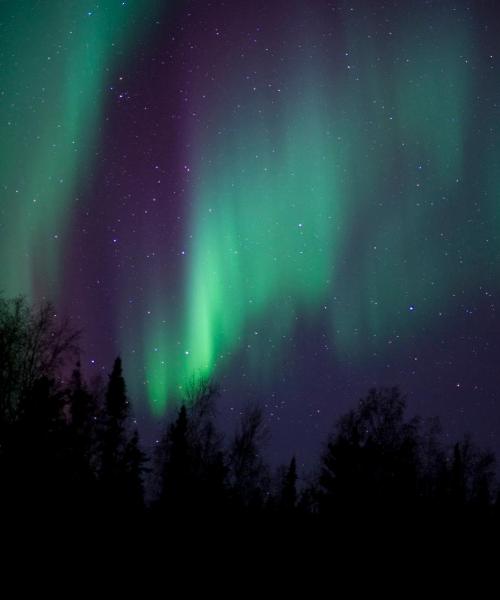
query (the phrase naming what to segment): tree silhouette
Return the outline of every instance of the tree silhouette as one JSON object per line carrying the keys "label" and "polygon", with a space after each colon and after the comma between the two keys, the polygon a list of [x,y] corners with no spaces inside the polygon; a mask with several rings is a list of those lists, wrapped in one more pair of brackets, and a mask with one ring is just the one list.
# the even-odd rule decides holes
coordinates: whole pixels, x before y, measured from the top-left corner
{"label": "tree silhouette", "polygon": [[131,511],[136,512],[142,510],[144,503],[144,497],[143,474],[145,470],[144,466],[148,459],[146,455],[140,448],[139,435],[137,429],[135,429],[126,444],[124,452],[123,461],[124,480],[123,485],[127,505]]}
{"label": "tree silhouette", "polygon": [[238,431],[234,435],[229,451],[229,470],[230,484],[233,503],[237,508],[255,511],[260,509],[264,506],[269,490],[269,477],[268,470],[262,458],[262,445],[266,441],[268,433],[265,427],[261,408],[254,404],[243,411]]}
{"label": "tree silhouette", "polygon": [[468,435],[464,439],[454,444],[451,462],[447,475],[448,483],[448,500],[453,508],[459,509],[469,504],[478,507],[489,506],[494,496],[493,485],[495,470],[495,458],[493,454],[477,449]]}
{"label": "tree silhouette", "polygon": [[[21,297],[10,301],[0,300],[0,514],[54,524],[84,522],[87,515],[97,522],[96,515],[121,526],[147,514],[151,532],[159,522],[172,522],[186,533],[186,523],[214,523],[229,515],[241,524],[247,519],[269,523],[268,517],[293,516],[293,525],[338,523],[397,522],[423,515],[426,519],[451,517],[454,525],[481,516],[489,526],[500,521],[500,497],[495,481],[495,455],[476,447],[468,435],[449,447],[437,419],[406,418],[406,401],[397,388],[371,390],[355,407],[340,418],[322,454],[317,475],[302,476],[299,490],[295,455],[281,472],[271,492],[269,469],[262,455],[267,433],[261,408],[255,404],[242,410],[240,422],[233,436],[226,439],[217,428],[217,386],[207,377],[193,377],[184,388],[179,408],[166,427],[157,451],[159,485],[153,506],[144,506],[143,472],[147,457],[140,445],[138,430],[131,422],[131,411],[120,357],[115,360],[107,385],[98,381],[87,385],[79,361],[68,379],[66,370],[69,359],[74,357],[77,335],[66,322],[60,322],[49,304],[33,310]],[[281,534],[290,529],[290,519],[277,520],[284,524]]]}
{"label": "tree silhouette", "polygon": [[286,514],[291,514],[296,509],[297,503],[297,475],[296,460],[294,455],[291,460],[289,465],[283,476],[280,493],[280,499],[279,508]]}
{"label": "tree silhouette", "polygon": [[163,458],[161,477],[161,483],[160,500],[163,506],[169,510],[178,511],[184,511],[188,509],[194,491],[192,455],[188,438],[188,420],[186,406],[182,405],[179,410],[176,421],[169,427],[162,444]]}
{"label": "tree silhouette", "polygon": [[37,309],[31,308],[24,298],[5,299],[0,297],[0,428],[15,421],[19,402],[30,393],[35,383],[42,378],[55,379],[61,366],[76,353],[79,333],[71,327],[68,320],[59,320],[52,305],[48,302],[43,304]]}
{"label": "tree silhouette", "polygon": [[354,509],[355,507],[372,508],[392,506],[394,508],[415,499],[417,491],[419,464],[418,420],[404,421],[405,402],[397,388],[386,390],[370,390],[368,396],[360,401],[358,408],[351,411],[339,420],[335,434],[331,437],[322,458],[321,465],[320,486],[323,510],[329,511],[338,507]]}
{"label": "tree silhouette", "polygon": [[133,506],[137,507],[138,499],[141,495],[143,465],[145,458],[139,447],[137,430],[130,434],[130,407],[126,392],[126,386],[122,370],[122,360],[118,357],[115,361],[110,375],[105,397],[100,436],[101,456],[99,477],[103,501],[108,511],[125,510]]}
{"label": "tree silhouette", "polygon": [[71,438],[72,456],[72,474],[74,502],[81,506],[80,510],[93,510],[96,501],[97,463],[97,449],[96,428],[98,417],[98,408],[95,399],[89,391],[82,377],[81,366],[79,361],[73,371],[67,394],[69,410],[68,434]]}
{"label": "tree silhouette", "polygon": [[222,437],[217,431],[214,423],[215,409],[215,401],[218,391],[211,381],[205,378],[192,379],[186,387],[182,404],[177,414],[176,420],[168,426],[159,446],[157,458],[160,466],[160,504],[165,511],[189,512],[192,516],[222,511],[226,501],[226,477],[227,469],[222,444]]}
{"label": "tree silhouette", "polygon": [[11,445],[8,449],[8,460],[9,464],[8,475],[9,482],[8,489],[14,493],[12,500],[16,503],[16,511],[22,510],[27,514],[37,514],[62,512],[70,500],[70,480],[72,475],[70,455],[71,449],[71,441],[68,435],[64,411],[64,396],[52,380],[42,377],[33,383],[30,393],[22,398],[19,404],[17,417],[12,429]]}
{"label": "tree silhouette", "polygon": [[76,351],[77,332],[70,327],[68,321],[59,320],[50,304],[46,302],[36,309],[30,307],[23,297],[9,299],[0,298],[0,479],[2,486],[1,503],[9,505],[12,510],[32,512],[62,507],[68,498],[70,475],[70,453],[71,443],[66,426],[65,395],[59,383],[61,369]]}

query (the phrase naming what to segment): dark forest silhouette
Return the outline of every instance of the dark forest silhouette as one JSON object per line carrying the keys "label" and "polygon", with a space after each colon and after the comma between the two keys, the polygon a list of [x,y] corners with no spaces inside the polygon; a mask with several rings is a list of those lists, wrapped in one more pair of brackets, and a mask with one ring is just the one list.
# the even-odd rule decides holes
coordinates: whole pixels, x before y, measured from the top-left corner
{"label": "dark forest silhouette", "polygon": [[[494,455],[480,449],[467,437],[453,444],[445,443],[438,420],[407,419],[405,400],[398,389],[372,389],[355,407],[339,419],[323,449],[316,471],[308,475],[298,472],[296,456],[274,474],[264,460],[263,445],[268,435],[263,414],[257,405],[246,407],[234,435],[225,437],[216,427],[217,387],[207,379],[192,380],[172,417],[166,420],[161,439],[149,453],[142,449],[134,423],[120,358],[116,359],[106,384],[85,382],[78,361],[78,336],[67,322],[59,323],[49,303],[33,310],[24,299],[0,299],[0,500],[2,514],[47,518],[51,513],[81,520],[87,517],[119,521],[125,517],[151,523],[182,522],[183,518],[198,519],[268,519],[317,523],[334,522],[353,514],[369,520],[373,515],[476,515],[496,521],[499,510]],[[70,378],[63,381],[61,374],[71,364],[76,365]]]}

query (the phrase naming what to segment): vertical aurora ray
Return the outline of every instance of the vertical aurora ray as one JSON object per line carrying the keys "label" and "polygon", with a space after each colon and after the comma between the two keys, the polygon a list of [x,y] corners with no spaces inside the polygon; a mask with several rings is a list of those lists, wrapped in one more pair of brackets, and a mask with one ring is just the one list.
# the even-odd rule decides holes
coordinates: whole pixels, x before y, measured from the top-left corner
{"label": "vertical aurora ray", "polygon": [[[357,141],[359,155],[366,148],[364,159],[369,161],[369,171],[364,167],[367,185],[362,191],[356,183],[351,191],[358,214],[349,227],[356,239],[357,269],[345,271],[336,283],[337,293],[342,299],[333,313],[337,349],[340,357],[350,352],[362,357],[372,348],[392,342],[396,331],[398,338],[411,336],[444,307],[451,292],[472,284],[471,265],[463,269],[454,268],[455,257],[446,250],[450,246],[468,245],[459,238],[457,228],[469,211],[470,201],[464,186],[466,143],[466,134],[469,128],[471,92],[473,85],[470,64],[474,62],[474,43],[466,22],[450,21],[446,2],[434,17],[432,29],[428,27],[424,8],[414,10],[411,25],[402,21],[388,31],[398,54],[386,50],[389,46],[383,37],[378,47],[374,40],[367,45],[369,26],[348,30],[351,54],[360,82],[359,95],[371,99],[372,106],[365,106],[352,117],[366,121],[365,133]],[[378,63],[378,77],[371,76],[375,59]],[[466,252],[473,252],[472,241]]]}
{"label": "vertical aurora ray", "polygon": [[60,285],[61,263],[67,241],[66,233],[79,192],[79,185],[88,180],[99,154],[97,148],[103,100],[109,75],[117,56],[125,53],[132,40],[129,34],[133,27],[138,28],[139,17],[152,9],[152,1],[141,2],[54,0],[49,3],[22,1],[1,3],[2,42],[1,75],[2,101],[2,118],[0,126],[1,152],[1,206],[0,253],[3,258],[0,267],[0,286],[7,295],[24,293],[33,298],[47,296],[56,302]]}
{"label": "vertical aurora ray", "polygon": [[[158,305],[153,308],[151,321],[146,326],[143,338],[145,345],[142,351],[146,372],[146,391],[152,411],[156,414],[162,414],[168,398],[172,396],[172,386],[176,383],[171,376],[173,371],[171,361],[172,359],[169,346],[172,340],[172,332],[169,328],[166,319],[161,317],[164,313],[163,306]],[[177,371],[179,365],[174,365]]]}
{"label": "vertical aurora ray", "polygon": [[[309,4],[297,2],[283,29],[295,32],[288,38],[287,65],[269,57],[245,64],[247,72],[279,73],[280,84],[265,85],[265,80],[244,82],[235,57],[227,58],[221,81],[213,84],[213,102],[195,107],[203,127],[192,130],[193,168],[185,294],[171,339],[155,345],[156,335],[151,333],[146,347],[158,349],[146,362],[146,381],[162,380],[154,396],[165,393],[167,380],[174,397],[185,380],[195,374],[223,373],[237,354],[241,371],[260,381],[275,375],[276,363],[289,352],[298,320],[321,324],[328,319],[337,358],[361,358],[394,337],[411,337],[445,304],[451,292],[471,283],[470,265],[455,270],[446,245],[458,243],[460,222],[467,213],[467,195],[462,186],[472,80],[469,63],[474,60],[473,41],[467,24],[456,19],[450,27],[445,2],[429,30],[424,8],[416,9],[411,24],[401,17],[393,35],[397,56],[385,40],[372,38],[373,21],[361,21],[349,11],[336,21],[335,40],[328,45]],[[167,360],[170,366],[161,376],[159,366]],[[274,347],[273,358],[266,356],[266,344]],[[299,42],[294,26],[302,23]],[[343,39],[345,52],[334,52]],[[450,209],[457,217],[449,219]]]}
{"label": "vertical aurora ray", "polygon": [[[342,193],[349,125],[331,118],[331,104],[339,102],[334,93],[336,82],[329,82],[327,63],[321,65],[322,53],[317,53],[318,62],[311,63],[307,51],[313,51],[314,31],[307,31],[303,48],[298,48],[290,58],[291,66],[282,74],[282,87],[253,89],[239,77],[236,70],[224,69],[227,79],[222,82],[223,95],[213,89],[215,102],[194,109],[210,127],[191,130],[193,154],[189,163],[194,174],[191,186],[192,208],[188,216],[187,267],[184,282],[184,299],[175,319],[166,304],[156,311],[158,316],[147,326],[145,357],[145,381],[148,396],[155,411],[179,394],[185,382],[195,376],[219,373],[241,349],[249,349],[246,358],[250,371],[261,377],[272,374],[272,361],[264,365],[255,351],[261,339],[273,339],[278,351],[286,354],[287,341],[299,315],[315,321],[327,298],[335,266],[335,257],[345,232],[344,213],[349,211],[346,194]],[[158,338],[162,320],[168,312],[174,328]],[[266,69],[280,68],[277,60],[272,58]],[[272,322],[263,329],[261,320],[270,318]],[[149,301],[152,305],[158,296],[151,292]]]}
{"label": "vertical aurora ray", "polygon": [[[194,375],[213,375],[239,391],[247,384],[268,390],[298,364],[297,372],[348,365],[356,373],[389,354],[400,339],[408,347],[444,326],[437,316],[465,310],[459,299],[496,290],[500,260],[500,228],[498,123],[497,28],[485,25],[497,11],[453,1],[396,3],[260,0],[254,2],[127,0],[30,2],[1,2],[0,119],[0,289],[9,296],[20,292],[65,302],[88,335],[94,364],[102,368],[112,353],[122,352],[131,395],[160,415]],[[299,390],[292,373],[283,388]]]}
{"label": "vertical aurora ray", "polygon": [[[224,122],[214,122],[214,138],[202,134],[195,167],[199,174],[193,194],[195,201],[191,217],[193,229],[188,285],[188,318],[187,337],[192,369],[210,374],[218,362],[228,359],[242,347],[257,348],[249,352],[248,361],[254,376],[261,377],[272,374],[273,364],[259,359],[255,335],[273,341],[280,354],[286,353],[288,340],[298,316],[316,319],[328,297],[345,231],[345,220],[349,210],[343,174],[347,160],[346,128],[330,109],[340,102],[335,92],[336,82],[329,79],[327,65],[320,53],[312,65],[306,56],[314,46],[307,44],[291,58],[295,67],[285,78],[282,89],[255,93],[250,102],[244,98],[249,92],[240,85],[230,96],[233,106],[217,107],[219,114],[230,114],[235,104],[239,109],[231,119],[230,134],[218,136]],[[313,31],[306,36],[314,38]]]}

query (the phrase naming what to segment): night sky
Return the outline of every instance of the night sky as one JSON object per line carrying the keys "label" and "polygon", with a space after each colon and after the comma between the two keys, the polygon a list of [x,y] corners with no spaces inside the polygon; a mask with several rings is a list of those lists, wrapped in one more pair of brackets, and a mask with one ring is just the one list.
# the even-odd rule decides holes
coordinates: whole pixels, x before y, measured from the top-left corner
{"label": "night sky", "polygon": [[272,436],[268,451],[274,461],[286,460],[294,451],[305,465],[313,460],[336,419],[373,385],[401,385],[412,413],[440,416],[450,437],[470,431],[479,442],[500,454],[500,321],[497,315],[500,290],[500,8],[495,1],[469,1],[183,0],[1,0],[0,9],[0,287],[7,296],[23,293],[33,302],[48,298],[84,332],[82,366],[89,377],[109,372],[114,356],[122,354],[129,391],[145,439],[154,439],[158,421],[193,376],[211,375],[221,386],[220,419],[229,427],[249,400],[262,402]]}

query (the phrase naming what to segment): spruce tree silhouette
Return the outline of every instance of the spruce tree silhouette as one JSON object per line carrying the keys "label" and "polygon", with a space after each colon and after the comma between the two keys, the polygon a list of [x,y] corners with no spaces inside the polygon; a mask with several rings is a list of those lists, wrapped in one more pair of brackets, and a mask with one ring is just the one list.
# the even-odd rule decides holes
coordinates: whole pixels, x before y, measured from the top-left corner
{"label": "spruce tree silhouette", "polygon": [[215,408],[215,400],[219,391],[211,381],[203,377],[189,381],[184,392],[184,402],[179,409],[175,421],[168,426],[157,451],[160,486],[159,497],[159,509],[164,515],[170,514],[173,510],[201,518],[209,514],[213,515],[224,511],[227,504],[227,492],[226,485],[227,467],[221,437],[214,424]]}
{"label": "spruce tree silhouette", "polygon": [[[417,514],[451,518],[454,526],[478,515],[490,525],[500,521],[500,495],[495,483],[495,457],[479,448],[467,437],[450,446],[444,443],[439,421],[405,418],[406,402],[397,388],[373,390],[353,409],[341,417],[322,454],[316,483],[297,492],[297,468],[295,456],[282,474],[273,497],[270,491],[269,469],[263,458],[262,448],[267,436],[262,411],[258,406],[247,407],[232,439],[227,444],[215,425],[217,388],[208,378],[194,378],[185,388],[183,402],[164,435],[158,451],[160,484],[156,510],[148,511],[153,529],[163,518],[185,529],[186,523],[219,522],[211,517],[231,514],[241,525],[249,515],[268,523],[267,516],[296,515],[295,524],[312,523],[328,524],[332,515],[347,522],[360,524],[360,515],[373,520],[404,518],[407,523]],[[52,524],[82,521],[82,517],[101,515],[120,526],[145,513],[142,475],[146,458],[140,446],[138,433],[131,423],[131,410],[120,358],[116,358],[107,386],[97,386],[90,392],[78,362],[67,384],[63,367],[74,354],[76,335],[67,324],[57,322],[50,304],[34,310],[22,299],[0,302],[0,508],[5,514]]]}
{"label": "spruce tree silhouette", "polygon": [[99,477],[104,508],[106,512],[123,512],[142,504],[142,473],[144,469],[144,456],[139,447],[137,430],[131,434],[129,421],[130,407],[126,392],[126,387],[122,369],[122,360],[118,357],[115,361],[110,375],[105,397],[104,411],[100,436],[101,446],[101,460]]}
{"label": "spruce tree silhouette", "polygon": [[186,387],[184,397],[187,409],[188,423],[188,438],[192,460],[193,482],[197,515],[213,515],[222,513],[226,510],[228,501],[227,484],[228,467],[223,445],[223,436],[217,430],[214,420],[216,416],[216,403],[219,393],[218,388],[211,379],[204,377],[193,377]]}
{"label": "spruce tree silhouette", "polygon": [[291,514],[296,509],[297,499],[297,491],[296,487],[297,481],[297,475],[296,460],[294,455],[291,460],[288,468],[283,477],[280,497],[280,509],[286,514]]}
{"label": "spruce tree silhouette", "polygon": [[469,443],[463,444],[457,443],[456,442],[453,448],[453,454],[450,472],[450,498],[453,508],[461,508],[465,506],[467,497],[467,484],[466,480],[467,476],[466,470],[467,468],[466,464],[468,460]]}
{"label": "spruce tree silhouette", "polygon": [[477,509],[484,510],[490,510],[495,499],[496,495],[495,487],[496,459],[494,453],[487,451],[478,451],[474,464],[473,475],[473,481],[471,487],[471,502]]}
{"label": "spruce tree silhouette", "polygon": [[194,479],[192,454],[188,437],[188,419],[186,405],[181,405],[175,422],[170,425],[162,444],[162,455],[160,500],[161,506],[169,512],[182,513],[189,512],[194,490]]}
{"label": "spruce tree silhouette", "polygon": [[69,409],[68,433],[71,438],[72,458],[71,468],[73,491],[72,489],[73,503],[82,512],[92,513],[96,510],[97,496],[97,468],[98,464],[96,430],[98,418],[98,412],[96,400],[89,391],[82,377],[80,361],[72,373],[70,384],[67,392]]}
{"label": "spruce tree silhouette", "polygon": [[468,435],[464,439],[454,444],[452,457],[448,475],[449,486],[448,491],[448,500],[452,509],[459,510],[467,506],[483,509],[490,506],[494,499],[493,485],[495,474],[495,457],[490,452],[479,450],[473,443]]}
{"label": "spruce tree silhouette", "polygon": [[136,428],[132,434],[125,447],[123,460],[124,466],[124,493],[127,500],[127,505],[131,511],[137,513],[144,508],[144,496],[143,473],[146,471],[144,466],[148,459],[146,455],[140,448],[139,435]]}
{"label": "spruce tree silhouette", "polygon": [[262,510],[269,496],[269,476],[268,469],[262,458],[262,446],[268,437],[268,432],[264,424],[262,409],[257,405],[250,405],[243,411],[239,427],[233,438],[229,451],[229,479],[233,508],[238,511],[255,512]]}

